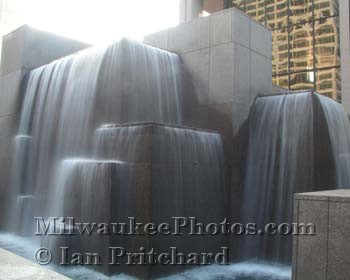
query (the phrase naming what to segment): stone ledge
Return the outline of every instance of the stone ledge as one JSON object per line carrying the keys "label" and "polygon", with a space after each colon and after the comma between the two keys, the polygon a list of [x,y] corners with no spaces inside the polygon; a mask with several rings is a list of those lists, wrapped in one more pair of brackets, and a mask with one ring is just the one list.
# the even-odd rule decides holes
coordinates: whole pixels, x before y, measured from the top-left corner
{"label": "stone ledge", "polygon": [[66,280],[70,279],[66,277],[23,258],[10,252],[0,248],[0,260],[1,258],[0,267],[0,279],[11,279],[15,280],[16,279],[27,280],[31,279],[44,280],[48,279],[53,280]]}
{"label": "stone ledge", "polygon": [[154,122],[132,122],[134,123],[116,124],[104,124],[98,128],[98,130],[105,129],[112,129],[130,127],[157,127],[172,128],[176,128],[184,130],[189,130],[201,132],[217,134],[218,132],[214,130],[200,128],[188,126],[184,126],[171,124],[160,123]]}
{"label": "stone ledge", "polygon": [[333,190],[316,192],[302,193],[296,194],[295,197],[296,200],[316,200],[320,201],[339,202],[343,202],[350,203],[350,190],[348,189],[340,189],[336,190]]}

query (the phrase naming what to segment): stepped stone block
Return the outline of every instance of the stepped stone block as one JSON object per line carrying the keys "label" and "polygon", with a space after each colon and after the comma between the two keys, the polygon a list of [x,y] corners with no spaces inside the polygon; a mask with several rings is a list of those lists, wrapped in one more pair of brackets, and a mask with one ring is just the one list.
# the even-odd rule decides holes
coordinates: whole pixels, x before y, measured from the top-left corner
{"label": "stepped stone block", "polygon": [[[186,111],[185,125],[190,125],[195,122],[199,127],[212,129],[208,124],[207,116],[198,113],[202,107],[233,102],[241,105],[236,107],[230,118],[231,128],[225,132],[234,137],[249,115],[245,114],[250,108],[257,95],[269,94],[272,90],[272,65],[271,61],[272,53],[272,45],[271,32],[268,28],[253,20],[239,10],[233,8],[216,13],[204,18],[200,18],[180,25],[145,37],[144,43],[179,54],[182,59],[188,82],[185,99]],[[216,106],[218,116],[225,111],[225,107]]]}
{"label": "stepped stone block", "polygon": [[3,44],[1,66],[1,74],[2,76],[20,69],[25,69],[29,70],[48,63],[59,58],[81,50],[86,48],[90,45],[70,39],[69,39],[46,32],[38,30],[29,26],[25,25],[21,27],[3,37]]}
{"label": "stepped stone block", "polygon": [[[105,125],[96,130],[95,153],[100,160],[68,159],[62,162],[59,176],[60,180],[56,188],[58,201],[65,201],[61,208],[55,209],[55,215],[76,217],[77,221],[93,221],[97,223],[128,222],[128,217],[134,217],[136,222],[161,224],[162,223],[174,224],[173,217],[196,217],[197,221],[204,224],[220,223],[225,219],[226,199],[223,170],[223,155],[221,137],[215,132],[148,123],[124,126]],[[100,252],[101,256],[109,256],[108,247],[119,246],[123,247],[129,252],[138,252],[140,247],[151,248],[160,253],[170,253],[170,247],[177,247],[179,252],[189,253],[216,252],[226,245],[226,241],[223,235],[210,236],[210,243],[207,237],[189,236],[189,227],[183,229],[184,236],[163,235],[127,236],[110,236],[97,239],[91,244],[91,237],[73,237],[67,240],[59,237],[55,239],[47,238],[46,242],[57,248],[57,244],[72,246],[77,250],[88,251]],[[148,279],[177,272],[189,268],[184,266],[165,266],[160,265],[138,266],[130,266],[123,264],[117,267],[110,266],[100,267],[104,272],[115,273],[123,272]],[[59,259],[59,251],[54,255]]]}
{"label": "stepped stone block", "polygon": [[[138,163],[146,163],[159,164],[163,163],[172,164],[201,164],[210,166],[214,160],[222,161],[222,158],[217,159],[215,156],[222,157],[221,151],[221,137],[216,133],[206,130],[179,127],[153,123],[138,123],[140,124],[122,125],[104,125],[97,129],[95,136],[95,150],[99,158],[109,158],[127,162]],[[209,154],[208,148],[213,149]]]}
{"label": "stepped stone block", "polygon": [[270,94],[272,90],[272,64],[271,59],[272,53],[271,30],[252,19],[238,9],[232,8],[216,13],[204,18],[200,18],[160,32],[145,37],[144,42],[153,46],[174,52],[180,55],[185,70],[186,86],[184,97],[184,125],[193,126],[217,131],[222,135],[224,146],[227,171],[226,182],[235,181],[232,189],[233,205],[230,213],[238,213],[243,179],[241,164],[244,152],[240,147],[246,142],[248,116],[252,105],[258,95]]}
{"label": "stepped stone block", "polygon": [[294,221],[300,223],[312,223],[315,227],[316,231],[316,235],[297,235],[293,237],[293,280],[313,280],[311,279],[339,280],[348,279],[350,272],[350,267],[348,257],[350,254],[350,225],[349,221],[350,205],[350,190],[334,190],[318,192],[295,194]]}
{"label": "stepped stone block", "polygon": [[232,41],[232,28],[234,28],[231,21],[232,16],[231,14],[231,10],[225,10],[223,11],[215,14],[211,17],[210,28],[210,41],[211,45],[218,45]]}

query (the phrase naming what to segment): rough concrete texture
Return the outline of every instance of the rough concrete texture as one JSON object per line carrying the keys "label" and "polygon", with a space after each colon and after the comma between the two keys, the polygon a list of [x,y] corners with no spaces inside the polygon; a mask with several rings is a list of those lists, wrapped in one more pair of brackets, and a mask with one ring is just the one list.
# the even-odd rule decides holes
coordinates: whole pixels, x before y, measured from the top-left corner
{"label": "rough concrete texture", "polygon": [[349,223],[350,215],[350,190],[333,190],[328,191],[305,193],[295,195],[294,222],[307,224],[310,223],[314,224],[316,231],[316,235],[311,236],[303,235],[297,235],[293,237],[293,280],[342,280],[349,279],[350,269],[349,254],[350,256],[350,227]]}
{"label": "rough concrete texture", "polygon": [[0,248],[0,260],[1,258],[0,267],[0,279],[15,280],[19,279],[24,280],[36,279],[37,280],[67,280],[69,279],[55,272],[45,268],[44,267],[29,261],[10,252]]}

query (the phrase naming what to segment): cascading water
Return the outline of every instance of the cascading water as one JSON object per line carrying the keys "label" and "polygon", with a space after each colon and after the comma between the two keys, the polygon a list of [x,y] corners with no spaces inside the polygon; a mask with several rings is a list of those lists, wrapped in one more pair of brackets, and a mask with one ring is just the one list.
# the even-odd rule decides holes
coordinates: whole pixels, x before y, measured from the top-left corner
{"label": "cascading water", "polygon": [[[243,209],[244,220],[248,222],[255,222],[261,227],[266,224],[274,222],[278,224],[288,221],[292,212],[292,197],[297,185],[303,189],[301,183],[305,186],[312,185],[313,164],[307,164],[304,169],[299,166],[301,162],[312,163],[313,155],[313,113],[312,98],[310,94],[299,94],[258,98],[251,113],[250,120],[250,126],[249,147],[246,166],[246,177]],[[274,235],[272,239],[276,246],[271,246],[266,237],[246,238],[244,252],[249,254],[245,257],[263,257],[271,255],[279,259],[287,253],[282,251],[289,248],[285,248],[286,240]]]}
{"label": "cascading water", "polygon": [[182,100],[184,87],[184,79],[180,59],[177,55],[144,45],[140,44],[131,44],[126,41],[122,41],[118,44],[115,44],[108,48],[105,53],[98,83],[98,92],[96,108],[96,117],[100,123],[121,123],[144,122],[157,122],[180,125],[182,124],[183,108]]}
{"label": "cascading water", "polygon": [[[89,50],[70,56],[29,72],[22,110],[19,132],[14,141],[15,150],[13,162],[8,224],[12,231],[25,234],[33,234],[34,216],[72,216],[90,222],[110,222],[117,218],[136,217],[143,221],[166,222],[172,216],[193,216],[201,219],[202,224],[221,221],[225,217],[227,192],[224,182],[224,163],[221,139],[218,134],[199,130],[177,127],[182,125],[182,101],[184,86],[180,62],[177,55],[137,43],[123,40],[104,50]],[[309,92],[289,95],[258,98],[250,115],[250,131],[246,170],[245,193],[243,208],[243,218],[247,223],[255,222],[260,226],[273,222],[277,224],[292,221],[293,193],[320,190],[335,186],[349,188],[350,148],[350,126],[346,115],[337,103]],[[277,235],[270,238],[265,236],[245,238],[241,248],[246,258],[257,257],[284,262],[290,262],[291,238]],[[78,238],[68,239],[60,237],[44,241],[49,245],[68,244],[77,250],[89,248],[95,251],[105,253],[104,249],[116,240],[104,239]],[[210,239],[182,240],[166,239],[166,245],[174,242],[185,252],[199,251],[210,247],[211,252],[227,242],[211,236]],[[141,241],[136,239],[122,240],[126,248],[133,247]],[[142,241],[160,248],[164,240],[151,239]],[[214,274],[223,277],[221,272],[217,273],[214,268]]]}
{"label": "cascading water", "polygon": [[[91,49],[59,60],[30,72],[27,81],[19,131],[15,141],[15,152],[12,170],[12,191],[10,200],[9,228],[18,233],[33,234],[35,225],[34,216],[43,217],[46,222],[49,217],[72,217],[82,222],[110,223],[116,220],[121,221],[133,216],[143,222],[167,222],[172,216],[197,217],[204,223],[223,220],[225,213],[224,159],[221,138],[218,134],[181,127],[182,117],[183,75],[178,55],[127,40],[123,40],[104,50]],[[135,244],[152,244],[157,247],[174,242],[183,251],[194,252],[210,246],[216,249],[225,245],[221,236],[208,242],[203,237],[194,240],[164,239],[148,239],[106,237],[101,239],[62,236],[48,237],[44,236],[41,242],[54,252],[61,245],[67,245],[78,252],[97,252],[107,256],[109,245],[120,242],[129,250],[135,249]],[[66,220],[59,225],[59,230],[72,229]],[[100,267],[104,272],[115,273],[108,267]],[[211,209],[210,214],[202,211],[205,206]]]}
{"label": "cascading water", "polygon": [[[26,175],[21,183],[21,189],[18,193],[14,193],[14,197],[23,193],[35,196],[37,209],[49,208],[48,199],[49,195],[52,191],[52,179],[55,171],[55,167],[65,156],[83,153],[88,141],[87,129],[91,121],[91,113],[94,100],[99,69],[103,57],[101,52],[88,51],[77,55],[68,57],[30,72],[22,112],[19,134],[24,135],[30,135],[31,139],[29,149],[25,151],[28,155],[28,161],[14,160],[15,165],[12,169],[14,173],[12,183],[17,179],[16,170],[23,170]],[[17,204],[11,203],[15,209]],[[12,222],[18,220],[11,217]],[[19,159],[24,156],[18,155]]]}
{"label": "cascading water", "polygon": [[[224,161],[221,137],[215,133],[205,131],[174,126],[166,126],[154,123],[142,123],[126,126],[104,125],[96,131],[95,153],[98,158],[117,158],[127,163],[127,180],[123,180],[124,184],[118,195],[120,199],[120,209],[118,209],[118,220],[124,220],[130,215],[141,221],[151,221],[157,224],[165,222],[171,224],[172,217],[194,217],[204,224],[220,221],[225,217],[225,201],[226,193],[224,181]],[[153,248],[162,248],[167,251],[169,245],[174,244],[182,252],[189,253],[193,252],[214,251],[226,244],[222,235],[216,236],[190,237],[169,236],[161,238],[156,237],[148,239],[148,244]],[[125,248],[129,247],[130,238],[123,242]],[[178,270],[173,267],[167,268],[168,273]],[[202,209],[212,209],[208,212]]]}
{"label": "cascading water", "polygon": [[[309,92],[302,92],[294,94],[262,97],[257,99],[250,115],[250,130],[246,168],[242,218],[247,223],[255,222],[260,230],[270,223],[280,224],[285,223],[292,224],[293,202],[293,193],[323,190],[338,187],[349,187],[349,162],[350,126],[349,121],[341,106],[331,99]],[[241,247],[245,258],[260,258],[287,263],[291,263],[291,251],[292,241],[291,236],[276,235],[270,236],[266,235],[245,237]]]}
{"label": "cascading water", "polygon": [[50,195],[56,192],[51,189],[55,186],[56,174],[61,165],[61,161],[67,158],[86,157],[91,156],[94,130],[101,122],[112,121],[116,123],[136,121],[155,121],[168,123],[181,124],[181,101],[182,81],[179,59],[176,55],[151,47],[127,40],[122,40],[104,50],[92,49],[59,60],[50,64],[31,71],[29,75],[23,104],[19,131],[15,144],[15,157],[13,161],[12,190],[11,204],[14,210],[10,210],[9,223],[18,224],[18,216],[24,209],[18,209],[15,202],[20,195],[30,195],[36,198],[36,209],[49,209],[51,204]]}
{"label": "cascading water", "polygon": [[320,102],[322,106],[326,119],[331,141],[334,160],[336,167],[336,186],[339,188],[350,188],[350,125],[349,118],[341,105],[335,102],[330,99],[323,96],[318,96]]}

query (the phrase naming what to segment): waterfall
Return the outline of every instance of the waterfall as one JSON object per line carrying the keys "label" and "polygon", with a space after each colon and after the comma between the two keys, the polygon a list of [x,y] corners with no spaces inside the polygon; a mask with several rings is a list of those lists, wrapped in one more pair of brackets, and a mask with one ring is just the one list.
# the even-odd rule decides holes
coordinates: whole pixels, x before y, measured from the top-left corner
{"label": "waterfall", "polygon": [[182,110],[183,74],[179,57],[174,54],[142,44],[131,43],[126,40],[122,40],[119,44],[115,44],[107,49],[105,55],[100,73],[100,78],[98,84],[98,88],[99,94],[97,104],[98,117],[101,122],[110,123],[155,122],[182,125]]}
{"label": "waterfall", "polygon": [[[244,190],[244,208],[243,213],[245,221],[252,223],[254,222],[261,227],[269,223],[282,223],[290,220],[292,211],[293,194],[297,186],[306,190],[306,186],[313,185],[313,167],[312,163],[313,155],[313,110],[311,94],[306,93],[299,94],[263,97],[257,99],[250,116],[250,124],[249,147],[246,166],[246,178]],[[284,254],[286,239],[279,236],[267,237],[254,236],[250,241],[248,236],[245,242],[249,245],[244,249],[248,256],[264,257],[270,254],[278,259]],[[275,242],[276,246],[271,246],[271,242]],[[299,165],[304,162],[309,164]],[[303,183],[304,187],[299,183]]]}
{"label": "waterfall", "polygon": [[[330,99],[311,92],[300,92],[294,94],[271,96],[257,98],[249,117],[249,139],[245,178],[242,217],[246,223],[256,223],[259,229],[270,223],[280,224],[285,223],[292,223],[294,193],[324,190],[337,186],[349,187],[349,169],[350,125],[348,119],[340,104]],[[245,258],[260,258],[287,263],[291,261],[292,236],[284,236],[280,234],[269,236],[265,234],[243,238],[241,249]]]}
{"label": "waterfall", "polygon": [[332,145],[332,149],[335,163],[336,167],[336,186],[339,188],[350,188],[350,124],[349,119],[343,107],[339,104],[330,99],[323,96],[318,96],[319,100],[321,104],[325,115],[330,136]]}
{"label": "waterfall", "polygon": [[[80,222],[90,222],[110,224],[118,222],[128,224],[130,217],[141,223],[172,224],[173,217],[194,217],[204,224],[223,220],[225,216],[225,193],[223,148],[221,138],[218,134],[206,131],[153,123],[140,123],[123,125],[103,124],[95,131],[94,142],[93,159],[73,158],[63,160],[58,170],[51,202],[52,209],[49,216],[58,217],[73,217]],[[105,257],[109,254],[108,248],[114,244],[125,248],[128,252],[136,249],[135,244],[148,248],[161,248],[165,252],[173,245],[183,252],[214,251],[227,243],[222,235],[206,237],[189,237],[185,238],[177,236],[146,236],[142,237],[111,234],[107,236],[93,236],[45,237],[45,245],[57,256],[61,255],[57,248],[66,246],[78,252],[94,251]],[[108,273],[115,273],[121,270],[112,266],[103,266],[98,269]],[[167,270],[175,272],[176,267]],[[202,211],[210,208],[210,212]]]}
{"label": "waterfall", "polygon": [[52,63],[33,70],[29,74],[22,106],[19,131],[14,143],[15,148],[11,180],[12,187],[10,211],[8,216],[9,224],[17,222],[23,209],[18,209],[16,201],[19,195],[32,195],[36,206],[29,208],[35,211],[50,208],[50,197],[55,191],[57,172],[60,168],[62,161],[68,158],[87,158],[92,156],[94,130],[102,123],[110,121],[114,123],[125,123],[139,121],[155,121],[167,123],[181,124],[181,118],[182,74],[178,56],[162,50],[124,39],[105,49],[89,49],[56,61]]}
{"label": "waterfall", "polygon": [[[182,97],[185,87],[179,57],[171,53],[127,40],[122,40],[105,49],[91,49],[77,53],[31,71],[28,76],[22,107],[19,131],[14,143],[15,149],[12,170],[12,189],[9,222],[12,232],[33,235],[35,223],[34,217],[41,217],[47,222],[50,217],[74,217],[77,222],[100,223],[127,222],[130,216],[142,223],[172,223],[172,217],[196,217],[204,224],[223,221],[225,216],[227,191],[225,187],[223,146],[221,136],[213,132],[183,127]],[[213,252],[225,245],[224,236],[215,236],[208,241],[207,237],[181,240],[177,237],[147,238],[134,237],[124,238],[113,236],[98,237],[60,236],[43,236],[41,244],[49,248],[57,260],[59,247],[66,245],[76,252],[98,252],[102,256],[107,256],[109,246],[119,245],[132,252],[137,244],[146,248],[152,245],[156,248],[175,246],[181,251],[189,253],[203,250]],[[58,230],[75,229],[67,220],[61,220]],[[131,274],[159,273],[143,266]],[[115,273],[120,267],[100,266],[104,273]]]}

